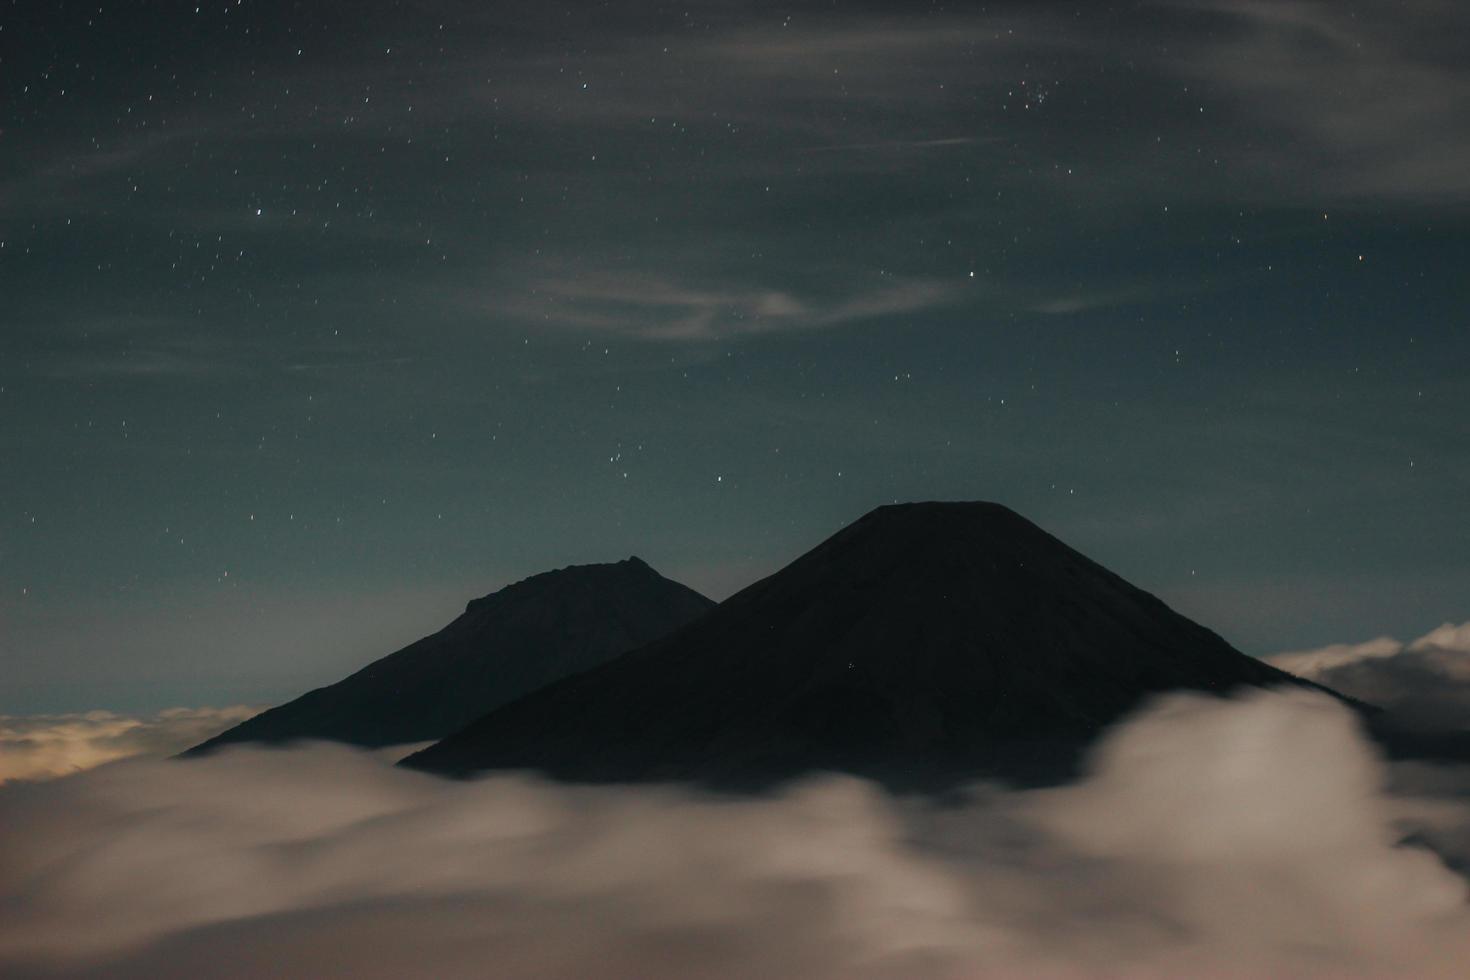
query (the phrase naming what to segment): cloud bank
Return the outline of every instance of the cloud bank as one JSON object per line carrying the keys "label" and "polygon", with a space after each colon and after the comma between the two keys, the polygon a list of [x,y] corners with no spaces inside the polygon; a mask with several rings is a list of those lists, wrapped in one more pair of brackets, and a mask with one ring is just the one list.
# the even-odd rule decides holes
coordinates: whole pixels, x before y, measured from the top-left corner
{"label": "cloud bank", "polygon": [[147,717],[128,716],[105,711],[56,715],[0,716],[0,784],[14,780],[37,780],[66,775],[132,756],[165,756],[177,753],[247,719],[262,709],[255,707],[237,706],[224,708],[172,708]]}
{"label": "cloud bank", "polygon": [[1431,728],[1470,728],[1470,622],[1458,625],[1448,623],[1407,644],[1386,636],[1355,645],[1339,644],[1311,650],[1282,653],[1265,658],[1273,665],[1390,710],[1404,722]]}
{"label": "cloud bank", "polygon": [[[1432,813],[1438,841],[1465,841],[1470,805],[1451,796],[1428,802],[1385,793],[1388,771],[1357,733],[1353,717],[1330,698],[1302,692],[1254,694],[1236,701],[1170,696],[1117,730],[1098,748],[1089,776],[1073,786],[1031,792],[981,786],[947,803],[891,797],[861,780],[819,777],[771,798],[732,800],[668,788],[577,788],[510,774],[462,784],[389,767],[372,755],[326,744],[287,751],[243,749],[189,761],[129,760],[58,781],[0,788],[0,973],[25,976],[603,976],[813,977],[1379,975],[1453,976],[1470,955],[1470,915],[1465,882],[1428,849],[1400,842]],[[1451,772],[1439,785],[1470,785]]]}

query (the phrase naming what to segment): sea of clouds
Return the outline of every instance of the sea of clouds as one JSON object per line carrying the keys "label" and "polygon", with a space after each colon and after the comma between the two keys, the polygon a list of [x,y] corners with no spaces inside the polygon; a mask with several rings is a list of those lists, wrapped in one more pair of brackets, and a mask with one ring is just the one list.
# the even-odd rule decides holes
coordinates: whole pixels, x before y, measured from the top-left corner
{"label": "sea of clouds", "polygon": [[8,976],[393,976],[708,977],[1461,976],[1470,956],[1470,905],[1461,868],[1470,854],[1470,771],[1385,764],[1359,732],[1356,717],[1329,697],[1302,691],[1225,699],[1170,695],[1119,727],[1100,745],[1080,783],[1041,791],[979,786],[946,801],[900,798],[851,777],[818,777],[763,799],[732,799],[673,788],[572,788],[512,774],[459,783],[392,767],[383,756],[325,744],[282,750],[238,748],[197,760],[129,759],[66,778],[0,786],[0,974]]}
{"label": "sea of clouds", "polygon": [[258,713],[261,708],[238,706],[222,708],[171,708],[149,716],[133,716],[98,710],[84,713],[19,716],[0,715],[0,785],[13,780],[35,780],[68,775],[131,756],[170,756],[216,735]]}
{"label": "sea of clouds", "polygon": [[1282,653],[1265,658],[1273,665],[1391,711],[1402,722],[1435,729],[1451,728],[1470,729],[1470,622],[1458,625],[1447,623],[1407,644],[1387,636],[1357,644],[1338,644],[1311,650]]}

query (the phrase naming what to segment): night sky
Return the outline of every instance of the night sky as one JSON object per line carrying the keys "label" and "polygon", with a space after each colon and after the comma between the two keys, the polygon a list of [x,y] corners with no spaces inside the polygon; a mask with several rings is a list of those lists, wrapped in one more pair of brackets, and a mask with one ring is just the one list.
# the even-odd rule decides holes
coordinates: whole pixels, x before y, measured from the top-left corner
{"label": "night sky", "polygon": [[1470,614],[1470,7],[1446,1],[904,4],[385,2],[74,3],[7,0],[0,21],[0,713],[281,701],[443,625],[471,598],[545,568],[638,555],[666,574],[721,599],[882,502],[931,498],[1000,500],[1252,653],[1423,630]]}

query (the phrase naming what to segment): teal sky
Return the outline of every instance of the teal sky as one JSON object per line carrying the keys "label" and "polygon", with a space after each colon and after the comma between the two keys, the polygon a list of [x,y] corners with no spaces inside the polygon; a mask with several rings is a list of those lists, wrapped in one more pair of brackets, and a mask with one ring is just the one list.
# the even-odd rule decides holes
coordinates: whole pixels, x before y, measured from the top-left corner
{"label": "teal sky", "polygon": [[894,4],[302,4],[243,2],[0,5],[0,564],[0,713],[272,701],[329,680],[448,621],[468,599],[549,567],[635,555],[717,599],[768,573],[878,503],[929,498],[1000,500],[1252,653],[1424,630],[1470,617],[1470,276],[1470,15],[1451,3],[1406,3]]}

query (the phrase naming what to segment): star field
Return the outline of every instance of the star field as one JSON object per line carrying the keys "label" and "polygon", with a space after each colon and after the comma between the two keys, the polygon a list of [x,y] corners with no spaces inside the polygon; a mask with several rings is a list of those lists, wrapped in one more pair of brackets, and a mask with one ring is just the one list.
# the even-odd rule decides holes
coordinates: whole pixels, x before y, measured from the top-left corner
{"label": "star field", "polygon": [[674,6],[522,3],[9,3],[0,14],[0,655],[7,667],[0,712],[275,700],[439,626],[471,597],[547,567],[636,555],[717,599],[770,571],[876,504],[914,498],[994,499],[1010,505],[1255,653],[1463,619],[1470,588],[1470,414],[1464,399],[1470,254],[1470,20],[1452,5],[1371,3],[965,4],[695,3]]}

